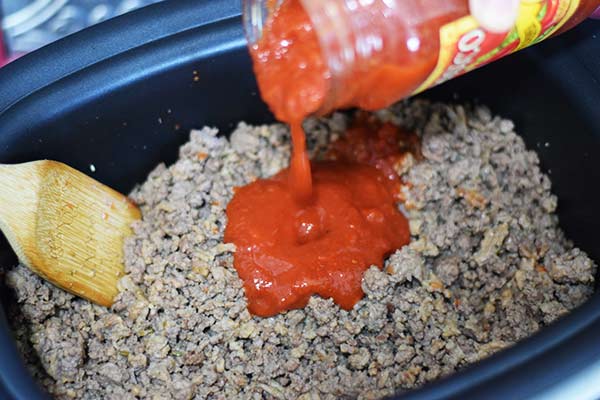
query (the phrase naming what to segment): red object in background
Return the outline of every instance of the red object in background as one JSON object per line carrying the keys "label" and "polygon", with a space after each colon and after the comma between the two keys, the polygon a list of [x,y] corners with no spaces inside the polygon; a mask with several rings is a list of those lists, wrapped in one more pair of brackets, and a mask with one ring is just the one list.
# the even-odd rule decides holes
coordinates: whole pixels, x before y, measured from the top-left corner
{"label": "red object in background", "polygon": [[5,45],[3,39],[3,35],[1,29],[0,32],[0,67],[1,67],[7,63],[8,63],[8,59],[6,50]]}

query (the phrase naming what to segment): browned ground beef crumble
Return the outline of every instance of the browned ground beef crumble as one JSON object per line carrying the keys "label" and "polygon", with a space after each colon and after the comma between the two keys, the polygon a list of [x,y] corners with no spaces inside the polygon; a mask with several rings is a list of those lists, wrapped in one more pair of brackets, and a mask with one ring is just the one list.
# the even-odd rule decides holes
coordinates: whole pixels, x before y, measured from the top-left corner
{"label": "browned ground beef crumble", "polygon": [[[232,264],[234,246],[221,242],[226,221],[225,209],[235,187],[275,173],[287,164],[290,148],[286,127],[279,125],[253,127],[241,123],[228,139],[209,127],[192,133],[190,142],[181,147],[179,160],[172,166],[159,165],[131,195],[140,205],[144,216],[125,246],[127,275],[122,281],[122,291],[111,311],[80,300],[42,281],[21,265],[8,270],[5,279],[16,299],[8,314],[20,347],[34,375],[50,393],[59,398],[104,399],[276,398],[281,399],[377,398],[417,386],[451,373],[526,337],[585,301],[592,293],[596,266],[585,253],[572,246],[558,227],[556,197],[550,193],[550,179],[540,171],[538,158],[513,131],[513,122],[493,116],[486,108],[412,101],[398,104],[376,115],[417,132],[422,138],[423,161],[405,165],[404,179],[412,185],[405,191],[413,243],[390,256],[382,272],[374,266],[366,272],[363,281],[365,296],[350,313],[339,309],[332,301],[314,297],[306,308],[265,319],[249,316],[241,283]],[[349,118],[339,113],[329,118],[306,121],[310,148],[316,158],[343,132]]]}

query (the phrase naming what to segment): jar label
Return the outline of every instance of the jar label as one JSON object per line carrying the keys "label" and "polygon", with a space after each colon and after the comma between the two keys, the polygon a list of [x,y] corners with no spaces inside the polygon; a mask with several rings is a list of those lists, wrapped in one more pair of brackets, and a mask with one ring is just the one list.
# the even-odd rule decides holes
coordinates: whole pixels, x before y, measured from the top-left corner
{"label": "jar label", "polygon": [[508,33],[498,34],[484,30],[472,16],[466,16],[443,26],[440,30],[440,52],[437,65],[431,74],[413,94],[419,93],[427,89],[487,64],[505,56],[546,39],[560,29],[576,12],[580,4],[580,0],[521,0],[519,15],[514,28]]}

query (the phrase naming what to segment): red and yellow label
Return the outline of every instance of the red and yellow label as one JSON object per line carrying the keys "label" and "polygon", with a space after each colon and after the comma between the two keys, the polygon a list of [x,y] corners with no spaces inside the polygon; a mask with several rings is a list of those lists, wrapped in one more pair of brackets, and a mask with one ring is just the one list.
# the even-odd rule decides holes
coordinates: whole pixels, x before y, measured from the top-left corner
{"label": "red and yellow label", "polygon": [[556,32],[574,15],[580,4],[580,0],[521,0],[519,15],[514,28],[510,32],[503,34],[497,34],[484,30],[472,16],[467,16],[446,25],[440,29],[440,53],[437,65],[429,77],[413,94],[421,92],[429,88],[487,64],[543,40]]}

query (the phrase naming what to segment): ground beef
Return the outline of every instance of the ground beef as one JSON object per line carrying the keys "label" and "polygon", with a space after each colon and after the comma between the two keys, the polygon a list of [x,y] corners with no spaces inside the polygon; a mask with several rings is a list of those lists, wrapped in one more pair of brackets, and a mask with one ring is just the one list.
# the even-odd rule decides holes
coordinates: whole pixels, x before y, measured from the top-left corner
{"label": "ground beef", "polygon": [[[585,301],[592,294],[596,265],[564,237],[554,213],[558,200],[551,194],[549,178],[540,172],[538,158],[514,131],[512,122],[493,116],[488,109],[413,101],[377,113],[378,117],[416,131],[422,138],[423,159],[404,172],[406,203],[402,206],[410,220],[412,243],[390,256],[382,270],[371,266],[362,279],[365,298],[350,312],[342,310],[330,300],[313,297],[306,308],[264,319],[251,316],[247,311],[242,285],[232,265],[234,246],[222,243],[226,207],[235,187],[272,175],[287,165],[290,149],[287,129],[281,125],[253,127],[241,123],[228,139],[209,127],[192,133],[190,142],[181,147],[179,160],[172,166],[159,165],[131,195],[144,212],[125,248],[127,274],[121,282],[121,293],[111,310],[85,302],[49,285],[20,265],[10,270],[5,277],[17,300],[8,312],[20,346],[38,380],[57,398],[110,399],[270,398],[275,399],[376,398],[415,387],[448,374],[524,338]],[[342,135],[349,117],[338,113],[331,118],[307,121],[308,143],[314,157],[322,156],[329,142]]]}

